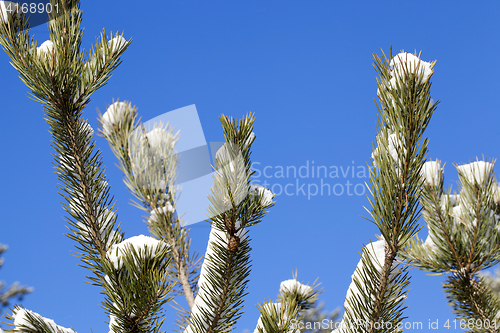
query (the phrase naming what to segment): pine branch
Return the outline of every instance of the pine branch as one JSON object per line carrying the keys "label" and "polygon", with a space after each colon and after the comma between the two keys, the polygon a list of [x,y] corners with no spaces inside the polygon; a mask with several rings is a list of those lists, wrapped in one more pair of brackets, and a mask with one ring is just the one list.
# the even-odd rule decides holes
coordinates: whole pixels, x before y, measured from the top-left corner
{"label": "pine branch", "polygon": [[[38,48],[30,35],[29,29],[17,31],[18,27],[27,28],[24,21],[14,24],[13,18],[9,18],[8,25],[0,25],[0,42],[11,58],[13,64],[30,90],[34,98],[45,106],[46,120],[50,127],[57,159],[56,168],[59,179],[62,183],[61,194],[68,202],[64,207],[68,214],[66,218],[74,234],[67,235],[77,242],[78,255],[83,262],[83,266],[89,268],[94,274],[90,279],[93,284],[103,287],[107,298],[102,305],[110,315],[110,330],[117,332],[158,332],[161,325],[159,318],[161,305],[170,300],[170,287],[167,280],[168,250],[159,251],[159,246],[148,249],[148,239],[139,237],[121,242],[123,237],[116,223],[116,216],[105,177],[99,150],[95,148],[92,128],[82,117],[83,110],[88,102],[91,93],[105,84],[119,63],[119,57],[129,44],[120,36],[116,36],[106,43],[98,40],[96,48],[85,60],[80,50],[82,34],[80,27],[81,15],[78,1],[58,1],[63,14],[49,23],[49,32],[51,39]],[[23,310],[21,316],[16,309],[14,326],[21,330],[47,332],[66,332],[65,328],[59,328],[40,316]],[[106,38],[104,31],[101,39]]]}
{"label": "pine branch", "polygon": [[389,283],[389,277],[391,273],[391,268],[393,264],[396,257],[397,251],[387,250],[386,248],[386,254],[384,264],[382,268],[382,272],[379,284],[379,287],[375,297],[375,306],[371,318],[370,327],[375,327],[375,324],[378,323],[378,319],[381,315],[382,310],[383,306],[383,299],[391,292]]}
{"label": "pine branch", "polygon": [[405,289],[409,282],[404,269],[395,269],[396,259],[401,247],[415,234],[418,227],[417,222],[419,213],[418,202],[420,183],[419,171],[425,159],[428,143],[422,137],[435,107],[430,101],[430,84],[428,80],[432,72],[432,65],[423,63],[420,59],[406,53],[400,53],[391,60],[390,71],[387,58],[374,57],[375,66],[380,78],[378,84],[381,103],[379,122],[380,133],[377,139],[379,146],[374,152],[374,165],[379,168],[370,170],[370,181],[373,197],[371,215],[386,241],[384,263],[381,269],[378,288],[375,294],[374,306],[370,315],[368,332],[380,331],[375,324],[390,323],[396,328],[402,318],[401,306],[405,297],[395,297],[390,295],[405,295]]}
{"label": "pine branch", "polygon": [[300,308],[294,301],[286,302],[273,302],[267,301],[262,304],[258,305],[261,314],[259,318],[257,326],[254,333],[288,333],[295,332],[295,324],[298,320],[299,316]]}
{"label": "pine branch", "polygon": [[373,166],[370,170],[370,192],[374,199],[369,199],[372,209],[368,212],[382,234],[382,240],[365,247],[346,298],[342,330],[350,332],[383,332],[394,331],[403,319],[404,301],[409,283],[406,267],[400,268],[397,260],[400,250],[417,231],[419,214],[418,200],[421,183],[419,173],[424,161],[427,150],[427,140],[422,138],[424,132],[436,107],[430,100],[430,78],[434,64],[424,62],[414,55],[402,52],[391,59],[390,64],[384,53],[383,59],[374,54],[374,66],[379,76],[377,80],[379,104],[377,145],[372,154]]}
{"label": "pine branch", "polygon": [[137,117],[137,109],[127,102],[121,102],[117,101],[110,106],[104,115],[100,116],[101,135],[106,138],[112,150],[120,163],[120,168],[125,176],[124,180],[129,190],[140,202],[134,204],[149,213],[148,227],[152,235],[159,239],[163,239],[170,245],[172,258],[171,274],[181,287],[190,308],[194,305],[194,287],[192,281],[196,276],[196,262],[193,266],[192,257],[189,252],[190,241],[187,229],[182,226],[182,222],[179,218],[174,216],[175,210],[175,203],[179,194],[174,185],[176,177],[177,158],[174,147],[179,135],[174,133],[168,125],[156,124],[154,128],[148,133]]}
{"label": "pine branch", "polygon": [[116,332],[159,332],[161,325],[162,305],[172,300],[171,293],[172,285],[168,280],[167,268],[170,260],[168,256],[169,249],[166,243],[142,235],[130,238],[123,242],[115,245],[108,253],[109,259],[113,263],[112,267],[107,266],[106,270],[110,275],[105,276],[107,297],[104,306],[110,314],[110,329]]}
{"label": "pine branch", "polygon": [[403,255],[410,264],[425,270],[441,273],[450,273],[444,288],[450,303],[459,318],[475,321],[475,326],[470,328],[473,332],[486,331],[495,331],[496,327],[478,327],[478,321],[483,325],[487,322],[493,325],[497,319],[499,298],[482,279],[477,278],[477,273],[499,262],[498,254],[500,237],[499,221],[500,217],[496,213],[499,189],[494,176],[494,163],[483,161],[478,161],[457,167],[462,187],[458,195],[443,194],[442,184],[443,182],[442,169],[437,162],[438,169],[423,173],[423,177],[426,181],[422,191],[421,201],[429,231],[428,239],[423,243],[417,238],[403,251]]}
{"label": "pine branch", "polygon": [[75,333],[74,330],[57,325],[53,320],[43,317],[37,313],[30,311],[18,306],[13,309],[13,316],[8,315],[7,318],[13,320],[16,332],[29,333]]}
{"label": "pine branch", "polygon": [[488,332],[495,333],[499,331],[498,320],[498,314],[500,310],[500,300],[484,283],[483,279],[478,279],[474,274],[463,270],[464,271],[450,275],[443,287],[449,300],[450,304],[458,315],[458,319],[465,319],[466,324],[464,328],[468,329],[469,332]]}
{"label": "pine branch", "polygon": [[185,333],[198,332],[228,332],[233,329],[237,319],[241,316],[248,275],[250,271],[250,249],[247,226],[258,224],[267,211],[272,205],[272,195],[269,191],[258,186],[250,186],[249,182],[251,174],[250,147],[254,139],[252,131],[253,117],[251,113],[238,122],[232,118],[220,116],[226,143],[216,154],[216,170],[214,174],[214,186],[209,197],[211,204],[209,208],[210,222],[212,226],[208,244],[198,283],[199,289]]}
{"label": "pine branch", "polygon": [[[63,14],[49,23],[49,32],[52,46],[45,50],[36,48],[36,42],[30,36],[30,32],[24,20],[15,23],[9,17],[9,24],[0,26],[0,42],[12,61],[13,66],[19,71],[21,78],[28,86],[34,99],[42,103],[45,107],[48,122],[53,138],[53,146],[60,157],[57,164],[59,180],[64,184],[62,196],[68,199],[69,206],[64,207],[69,214],[69,221],[77,235],[70,237],[80,242],[80,249],[86,250],[87,254],[79,254],[85,265],[93,270],[99,278],[100,262],[106,251],[110,231],[101,234],[102,222],[108,218],[107,208],[111,204],[107,194],[109,190],[103,175],[98,151],[94,152],[95,144],[92,140],[92,129],[80,118],[88,99],[88,94],[76,99],[81,87],[89,82],[82,81],[83,59],[79,50],[82,36],[80,28],[81,12],[77,1],[59,1],[58,4]],[[118,57],[124,48],[118,52],[111,50],[105,55],[107,60],[103,75],[104,79],[109,78],[111,71],[118,65]],[[113,227],[115,219],[111,219],[109,227]],[[20,30],[17,35],[16,24]],[[89,237],[80,237],[85,234]]]}
{"label": "pine branch", "polygon": [[295,273],[293,279],[284,281],[280,285],[280,291],[277,302],[268,301],[257,305],[261,313],[256,326],[254,333],[274,333],[297,332],[303,331],[306,327],[305,320],[319,320],[321,316],[314,312],[314,306],[320,291],[315,287],[315,283],[311,286],[303,284],[297,281]]}

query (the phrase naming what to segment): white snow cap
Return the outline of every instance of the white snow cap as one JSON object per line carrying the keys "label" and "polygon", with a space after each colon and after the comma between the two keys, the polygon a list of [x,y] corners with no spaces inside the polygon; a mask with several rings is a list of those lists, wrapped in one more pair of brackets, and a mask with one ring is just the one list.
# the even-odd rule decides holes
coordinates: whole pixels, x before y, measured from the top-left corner
{"label": "white snow cap", "polygon": [[[390,61],[390,65],[391,69],[395,70],[398,74],[402,76],[406,69],[420,77],[425,81],[430,77],[433,72],[431,68],[431,64],[420,59],[416,56],[410,53],[403,52],[398,54]],[[394,73],[392,76],[395,77]]]}
{"label": "white snow cap", "polygon": [[266,206],[271,204],[274,194],[269,190],[259,184],[250,184],[249,189],[249,193],[254,196],[257,191],[262,197],[261,205]]}
{"label": "white snow cap", "polygon": [[441,196],[440,201],[440,207],[442,211],[446,213],[447,212],[447,208],[450,202],[452,203],[452,208],[453,206],[453,201],[449,198],[447,194],[445,194]]}
{"label": "white snow cap", "polygon": [[53,46],[53,42],[50,40],[48,40],[44,42],[38,47],[37,48],[37,55],[48,54],[49,56],[52,52]]}
{"label": "white snow cap", "polygon": [[76,103],[77,101],[82,95],[85,91],[86,87],[85,82],[82,82],[80,86],[80,89],[75,92],[73,99],[73,103]]}
{"label": "white snow cap", "polygon": [[[73,157],[69,155],[65,155],[65,156],[60,155],[59,154],[58,159],[59,164],[60,162],[61,168],[69,169],[68,170],[75,178],[80,179],[80,176],[76,167],[76,163]],[[93,164],[89,164],[88,167],[89,167],[89,171],[95,169],[92,169],[96,166]]]}
{"label": "white snow cap", "polygon": [[434,161],[429,161],[425,163],[424,164],[421,169],[421,176],[427,184],[433,187],[438,185],[440,181],[442,175],[443,169],[441,166],[441,162],[438,160]]}
{"label": "white snow cap", "polygon": [[[226,240],[227,238],[225,232],[219,230],[212,225],[206,252],[204,257],[205,259],[203,263],[200,271],[200,275],[198,281],[198,286],[199,290],[197,295],[196,295],[194,304],[191,310],[191,318],[199,317],[204,318],[203,313],[210,313],[213,319],[214,313],[213,315],[214,310],[205,300],[207,296],[205,289],[209,290],[213,290],[213,288],[209,282],[207,282],[207,274],[208,266],[213,265],[209,260],[213,255],[213,249],[214,245],[213,242],[218,242],[218,239]],[[195,333],[191,325],[188,325],[184,331],[184,333]],[[217,289],[214,293],[218,294],[223,291]],[[208,327],[208,323],[204,323],[204,327]]]}
{"label": "white snow cap", "polygon": [[457,165],[457,169],[460,175],[464,176],[467,180],[469,182],[473,184],[483,185],[488,178],[493,169],[493,164],[488,162],[482,161],[478,161],[471,163],[458,166]]}
{"label": "white snow cap", "polygon": [[[76,169],[74,159],[72,156],[68,155],[63,157],[62,155],[59,155],[58,159],[61,166],[75,172],[74,172],[77,177],[79,177],[80,176],[76,174]],[[71,163],[67,163],[67,160],[69,162]]]}
{"label": "white snow cap", "polygon": [[463,208],[462,204],[456,205],[458,206],[453,207],[451,214],[455,225],[458,225],[464,222],[463,219],[464,211],[463,213]]}
{"label": "white snow cap", "polygon": [[389,86],[394,89],[398,88],[397,87],[396,77],[392,76],[390,80],[389,81]]}
{"label": "white snow cap", "polygon": [[[382,239],[375,242],[373,242],[365,246],[363,250],[363,256],[368,255],[371,259],[372,263],[379,273],[381,273],[385,260],[385,241],[386,240]],[[365,268],[361,258],[358,263],[355,271],[352,276],[352,281],[347,292],[344,304],[344,309],[350,309],[349,301],[353,302],[356,297],[361,297],[361,290],[359,290],[354,281],[355,276],[360,283],[363,275],[363,271]],[[342,327],[350,325],[355,327],[356,323],[351,323],[345,314],[342,320]],[[364,320],[368,318],[358,318]]]}
{"label": "white snow cap", "polygon": [[[27,313],[36,318],[42,321],[50,328],[53,333],[56,333],[60,331],[67,333],[74,333],[74,330],[57,325],[53,320],[43,317],[37,313],[23,308],[19,308],[14,310],[13,316],[14,320],[14,324],[17,332],[31,332],[35,330],[34,326],[30,322],[28,319]],[[26,327],[20,327],[24,325]]]}
{"label": "white snow cap", "polygon": [[291,292],[295,292],[295,291],[299,294],[305,297],[305,296],[309,296],[313,292],[313,288],[311,286],[303,284],[294,279],[291,279],[281,282],[280,287],[280,293]]}
{"label": "white snow cap", "polygon": [[406,154],[406,150],[403,146],[403,144],[399,138],[398,137],[396,133],[393,133],[389,135],[389,144],[388,146],[389,152],[393,159],[397,161],[399,160],[398,154],[399,150],[403,149],[404,154]]}
{"label": "white snow cap", "polygon": [[115,36],[115,37],[108,41],[108,46],[111,47],[112,51],[115,52],[124,46],[127,42],[127,40],[121,36]]}
{"label": "white snow cap", "polygon": [[148,140],[149,144],[152,148],[159,148],[166,145],[173,149],[174,145],[176,141],[174,135],[173,135],[168,131],[164,128],[160,127],[157,127],[147,133],[146,136]]}
{"label": "white snow cap", "polygon": [[167,215],[168,212],[173,213],[174,213],[174,209],[171,203],[169,202],[168,202],[165,204],[167,205],[160,208],[157,208],[151,211],[151,213],[150,217],[148,221],[150,223],[154,220],[158,220],[160,215],[163,213],[165,215]]}
{"label": "white snow cap", "polygon": [[127,103],[123,102],[116,102],[109,106],[107,110],[102,117],[102,123],[103,131],[105,135],[111,135],[115,131],[114,126],[117,126],[124,118],[126,111],[127,107]]}
{"label": "white snow cap", "polygon": [[108,252],[108,256],[109,260],[113,262],[115,269],[120,269],[123,263],[122,258],[125,252],[128,247],[134,247],[135,251],[144,255],[145,248],[151,249],[153,256],[168,246],[167,244],[162,241],[153,238],[148,236],[138,235],[127,239],[118,244],[113,245]]}
{"label": "white snow cap", "polygon": [[[402,150],[404,155],[406,154],[406,150],[403,146],[403,144],[396,133],[391,133],[388,137],[388,151],[390,155],[393,159],[394,161],[398,162],[398,166],[400,165],[399,160],[399,151]],[[382,135],[383,134],[379,134],[377,137],[377,147],[373,152],[371,156],[374,161],[374,166],[378,166],[376,163],[375,158],[379,153],[381,148],[383,148],[383,147],[380,141],[381,141],[380,135]]]}

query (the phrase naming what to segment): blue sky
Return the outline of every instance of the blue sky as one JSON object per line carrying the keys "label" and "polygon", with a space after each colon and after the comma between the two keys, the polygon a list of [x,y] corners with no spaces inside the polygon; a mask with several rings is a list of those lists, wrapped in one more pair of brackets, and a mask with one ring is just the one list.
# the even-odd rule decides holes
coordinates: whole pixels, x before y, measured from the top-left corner
{"label": "blue sky", "polygon": [[[255,140],[252,156],[256,169],[262,172],[260,182],[266,180],[277,191],[288,184],[289,194],[277,196],[275,206],[260,225],[251,229],[253,266],[244,313],[235,330],[254,329],[258,316],[257,303],[277,296],[280,281],[290,278],[297,268],[299,281],[312,282],[318,277],[325,291],[320,297],[330,310],[342,305],[363,244],[375,239],[376,227],[363,218],[368,201],[365,195],[353,194],[356,185],[369,181],[361,173],[341,175],[337,178],[265,177],[263,171],[276,171],[279,167],[326,166],[360,171],[367,168],[376,131],[376,73],[372,66],[372,53],[389,50],[422,51],[422,60],[437,60],[433,77],[432,98],[441,102],[426,132],[430,140],[429,157],[446,162],[445,184],[455,186],[458,179],[453,163],[465,163],[478,157],[499,158],[500,120],[498,101],[499,49],[498,43],[500,4],[491,0],[473,4],[469,1],[441,2],[363,1],[309,1],[215,0],[211,1],[169,0],[146,5],[136,1],[83,1],[84,48],[88,50],[103,27],[108,31],[124,31],[124,37],[134,39],[108,84],[93,95],[84,115],[96,129],[97,107],[102,111],[115,99],[128,100],[137,106],[142,120],[148,120],[166,112],[192,104],[196,105],[207,141],[223,141],[219,117],[222,113],[239,118],[248,112],[255,112]],[[0,52],[2,129],[1,136],[3,156],[0,166],[3,178],[0,242],[10,245],[0,277],[9,284],[17,280],[36,289],[22,301],[24,306],[78,332],[107,332],[106,318],[99,302],[102,298],[97,288],[84,283],[87,272],[71,254],[73,243],[64,235],[66,229],[52,165],[50,137],[41,106],[27,98],[27,89],[19,79],[4,52]],[[406,313],[409,321],[422,322],[425,332],[429,321],[454,319],[441,288],[443,277],[432,277],[413,269]],[[127,237],[148,233],[141,211],[133,207],[112,153],[104,139],[97,136],[97,145],[102,151],[112,192],[117,202],[119,220]],[[205,223],[192,225],[193,249],[205,252],[210,227]],[[321,181],[344,191],[341,195],[323,194],[307,197],[307,186],[321,185]],[[48,38],[47,29],[42,26],[33,30],[39,45]],[[174,309],[167,307],[166,331],[173,328]],[[305,186],[305,194],[295,190],[297,183]],[[350,196],[347,192],[348,181],[352,184]]]}

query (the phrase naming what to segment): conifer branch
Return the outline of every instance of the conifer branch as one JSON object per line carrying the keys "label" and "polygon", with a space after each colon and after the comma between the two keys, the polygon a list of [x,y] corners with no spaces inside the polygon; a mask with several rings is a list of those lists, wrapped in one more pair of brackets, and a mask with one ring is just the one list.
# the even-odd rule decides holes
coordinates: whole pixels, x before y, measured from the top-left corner
{"label": "conifer branch", "polygon": [[[462,186],[459,195],[443,194],[443,176],[439,161],[426,163],[423,173],[425,184],[422,190],[421,202],[424,210],[424,215],[429,231],[428,239],[423,244],[417,237],[403,252],[403,256],[410,264],[425,270],[441,273],[449,273],[447,283],[443,286],[448,299],[459,319],[471,320],[475,322],[470,332],[496,331],[499,325],[495,327],[499,312],[499,299],[477,275],[480,271],[497,263],[500,234],[499,226],[500,216],[496,214],[499,189],[493,173],[494,163],[479,161],[457,167]],[[485,323],[490,323],[491,327],[484,327]],[[479,328],[478,321],[483,325]]]}
{"label": "conifer branch", "polygon": [[374,54],[374,66],[379,76],[377,80],[379,104],[377,145],[372,152],[373,166],[370,171],[370,189],[373,199],[369,199],[372,208],[369,212],[373,221],[381,231],[382,239],[365,247],[346,298],[344,316],[341,329],[350,332],[394,332],[403,318],[404,302],[409,282],[406,267],[400,268],[397,260],[400,250],[419,228],[417,222],[419,215],[418,199],[421,182],[419,173],[424,161],[427,150],[427,140],[422,137],[436,105],[430,102],[430,78],[434,64],[421,61],[417,56],[403,52],[388,60],[384,54],[382,58]]}
{"label": "conifer branch", "polygon": [[[403,292],[400,288],[407,285],[408,281],[405,277],[404,270],[394,269],[395,261],[401,246],[416,233],[418,214],[418,191],[420,183],[419,172],[425,158],[427,143],[425,139],[422,143],[421,138],[435,107],[430,105],[430,84],[428,80],[432,72],[432,65],[423,63],[420,59],[406,53],[401,53],[392,58],[389,71],[388,58],[374,57],[375,67],[379,75],[379,97],[382,102],[379,121],[380,135],[379,146],[374,152],[374,165],[379,168],[370,170],[370,181],[374,198],[371,202],[373,209],[371,215],[386,241],[384,263],[381,269],[378,290],[375,296],[374,307],[370,315],[370,324],[366,332],[375,332],[380,330],[376,324],[391,322],[393,327],[397,327],[402,317],[397,315],[393,317],[389,315],[394,306],[400,307],[404,297],[398,297],[395,304],[388,303],[388,296]],[[400,283],[391,286],[391,276]],[[430,70],[429,74],[425,73],[427,66]]]}
{"label": "conifer branch", "polygon": [[113,152],[119,161],[119,166],[125,176],[124,181],[130,191],[141,203],[135,203],[135,206],[146,211],[150,216],[148,220],[148,227],[152,235],[159,239],[163,239],[170,245],[172,258],[171,275],[180,286],[191,309],[194,303],[194,282],[196,275],[197,263],[193,261],[189,251],[189,242],[188,230],[183,226],[180,218],[174,216],[176,200],[179,194],[174,185],[176,177],[177,156],[174,147],[178,137],[168,125],[157,124],[148,133],[137,117],[137,109],[127,102],[118,102],[113,103],[99,119],[101,135],[106,138]]}
{"label": "conifer branch", "polygon": [[463,270],[463,271],[449,275],[446,282],[443,287],[449,300],[450,304],[458,315],[458,319],[465,319],[464,328],[471,332],[486,332],[497,333],[499,330],[498,313],[500,310],[500,303],[498,297],[486,286],[482,280],[474,277],[474,274]]}
{"label": "conifer branch", "polygon": [[[89,268],[94,274],[90,279],[92,283],[104,288],[106,297],[103,306],[111,315],[110,329],[116,332],[126,328],[130,332],[148,331],[156,333],[159,329],[158,315],[161,305],[170,300],[169,295],[171,288],[165,279],[166,273],[164,264],[168,266],[167,249],[160,250],[162,245],[151,247],[151,241],[139,237],[132,241],[121,242],[123,237],[116,223],[116,216],[105,177],[99,150],[95,148],[92,128],[82,117],[83,110],[88,102],[91,93],[105,84],[119,63],[119,57],[129,44],[120,36],[116,36],[106,43],[98,41],[96,49],[85,61],[80,50],[82,35],[80,27],[81,14],[78,1],[58,1],[59,8],[64,12],[49,23],[50,39],[37,48],[24,19],[18,22],[16,17],[9,17],[6,24],[0,24],[0,42],[34,98],[45,106],[46,120],[50,127],[56,159],[56,172],[61,183],[61,194],[67,201],[64,208],[68,214],[66,218],[73,233],[67,236],[77,242],[78,255],[83,262],[83,266]],[[70,332],[66,329],[57,327],[52,321],[18,307],[11,317],[19,330],[51,332]],[[102,38],[107,38],[103,31]]]}
{"label": "conifer branch", "polygon": [[250,250],[248,234],[248,227],[259,223],[269,208],[273,205],[271,192],[261,187],[249,184],[251,175],[250,148],[255,136],[252,131],[253,117],[251,113],[238,122],[234,118],[220,116],[226,142],[216,154],[215,162],[214,185],[212,189],[212,193],[209,197],[211,204],[209,208],[210,222],[212,227],[207,248],[198,283],[199,291],[196,297],[185,333],[200,332],[228,332],[232,330],[236,321],[241,315],[243,299],[250,270]]}
{"label": "conifer branch", "polygon": [[316,303],[320,291],[316,287],[314,282],[312,286],[303,284],[297,281],[297,277],[295,273],[292,280],[283,281],[280,286],[280,291],[277,302],[266,301],[257,305],[260,311],[260,315],[254,333],[277,333],[298,332],[303,331],[305,327],[304,322],[308,313]]}

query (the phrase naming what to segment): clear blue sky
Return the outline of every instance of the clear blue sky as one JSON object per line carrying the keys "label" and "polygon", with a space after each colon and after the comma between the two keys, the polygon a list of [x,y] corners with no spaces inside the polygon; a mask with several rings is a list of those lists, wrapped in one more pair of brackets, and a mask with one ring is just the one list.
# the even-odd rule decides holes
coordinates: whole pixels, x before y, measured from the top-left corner
{"label": "clear blue sky", "polygon": [[[103,27],[108,31],[124,31],[126,39],[133,38],[133,42],[122,58],[123,62],[106,86],[93,95],[84,115],[96,127],[96,107],[102,111],[116,98],[128,100],[137,105],[142,119],[147,120],[171,110],[196,104],[207,141],[223,141],[218,115],[223,114],[239,117],[250,111],[256,114],[253,160],[260,171],[269,166],[267,175],[279,166],[318,166],[367,168],[375,135],[376,109],[373,100],[376,96],[376,73],[372,66],[372,53],[390,50],[422,51],[423,61],[438,60],[433,77],[432,98],[441,102],[426,133],[430,140],[430,157],[446,162],[445,183],[455,186],[458,179],[453,163],[467,162],[483,155],[489,158],[499,158],[500,120],[498,101],[500,6],[499,2],[441,1],[355,1],[170,0],[146,4],[136,1],[83,1],[84,48],[88,50]],[[71,254],[73,243],[64,235],[66,229],[52,165],[50,137],[41,106],[27,98],[27,89],[19,79],[4,52],[0,52],[2,132],[1,137],[3,156],[0,166],[3,177],[0,242],[10,245],[0,277],[10,283],[17,280],[36,289],[22,301],[24,306],[79,332],[107,332],[106,317],[100,306],[99,289],[83,283],[87,272]],[[309,198],[300,192],[276,197],[276,205],[261,224],[251,229],[253,266],[244,313],[235,330],[254,329],[259,314],[255,304],[269,297],[275,299],[281,281],[290,278],[293,270],[298,269],[298,279],[311,282],[318,278],[325,290],[321,297],[329,310],[342,305],[363,243],[375,239],[376,227],[363,218],[368,201],[364,195],[347,195],[347,181],[354,186],[369,180],[362,175],[340,174],[338,178],[326,178],[322,181],[345,191],[342,195],[317,195]],[[406,313],[410,321],[421,321],[426,328],[428,321],[454,319],[441,288],[443,277],[432,277],[413,269]],[[102,151],[112,192],[117,201],[118,215],[127,237],[148,233],[141,211],[129,205],[131,196],[126,189],[112,153],[104,139],[97,137],[97,145]],[[291,183],[289,194],[298,184],[321,184],[321,178],[260,176],[277,189]],[[193,249],[205,252],[209,229],[206,223],[192,226]],[[34,30],[39,45],[48,38],[47,29],[42,26]],[[165,331],[172,328],[174,310],[168,307]]]}

